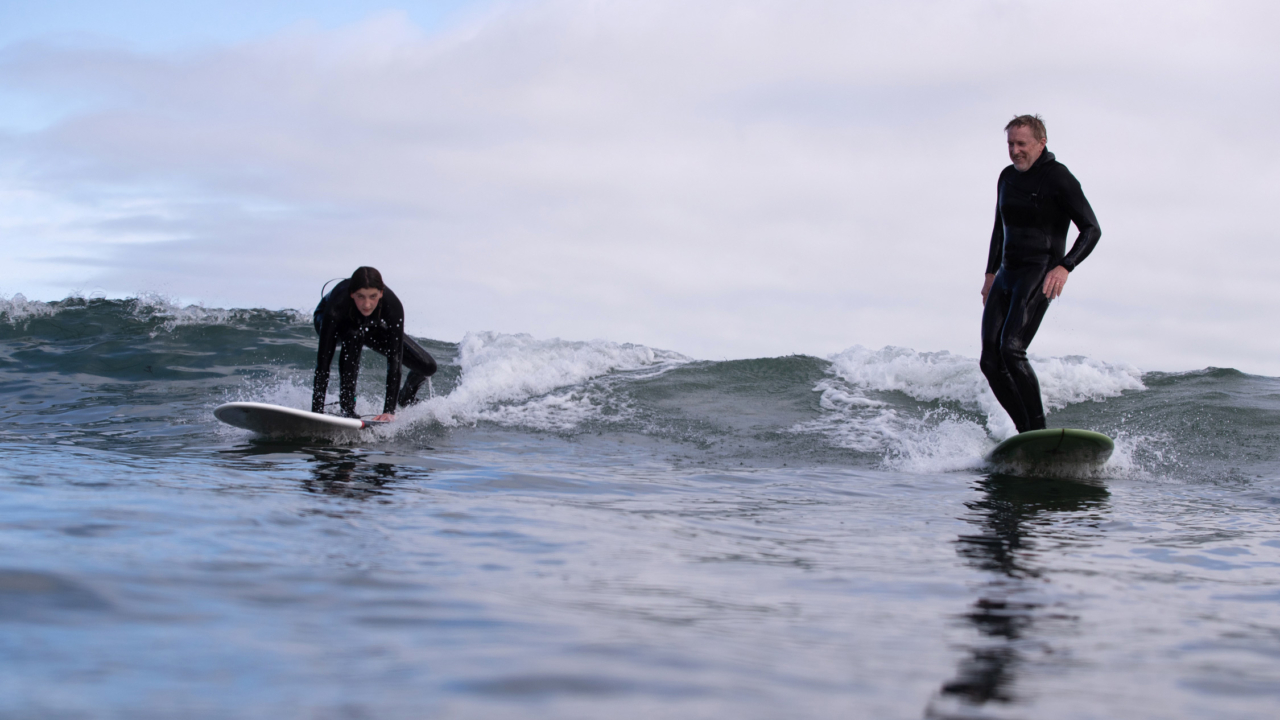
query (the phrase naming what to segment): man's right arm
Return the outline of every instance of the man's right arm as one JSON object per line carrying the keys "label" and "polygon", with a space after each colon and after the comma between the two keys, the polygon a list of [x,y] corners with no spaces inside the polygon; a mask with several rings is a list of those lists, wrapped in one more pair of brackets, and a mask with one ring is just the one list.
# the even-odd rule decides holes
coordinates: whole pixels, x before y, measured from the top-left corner
{"label": "man's right arm", "polygon": [[[999,206],[999,199],[997,202],[994,224],[989,250],[984,283],[981,293],[984,306],[991,287],[994,281],[995,275],[1002,261],[1004,237],[1003,226],[1003,221]],[[999,198],[999,180],[996,191]]]}

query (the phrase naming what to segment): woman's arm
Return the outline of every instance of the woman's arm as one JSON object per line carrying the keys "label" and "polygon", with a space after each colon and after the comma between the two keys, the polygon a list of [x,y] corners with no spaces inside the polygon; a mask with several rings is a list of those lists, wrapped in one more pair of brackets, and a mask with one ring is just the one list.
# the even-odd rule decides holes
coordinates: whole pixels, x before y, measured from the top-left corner
{"label": "woman's arm", "polygon": [[317,355],[317,364],[314,375],[313,386],[312,412],[323,413],[330,376],[330,370],[337,342],[337,322],[330,312],[324,312],[320,330],[320,337]]}
{"label": "woman's arm", "polygon": [[382,299],[382,317],[389,331],[388,343],[385,349],[387,368],[386,391],[383,414],[390,415],[395,412],[401,385],[403,345],[405,318],[404,308],[398,298],[391,290],[386,289]]}

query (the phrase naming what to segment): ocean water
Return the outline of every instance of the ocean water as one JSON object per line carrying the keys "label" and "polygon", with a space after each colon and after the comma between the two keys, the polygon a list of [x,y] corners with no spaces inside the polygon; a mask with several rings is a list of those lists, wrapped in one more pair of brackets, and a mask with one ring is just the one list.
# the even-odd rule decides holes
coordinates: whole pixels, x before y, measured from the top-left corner
{"label": "ocean water", "polygon": [[[211,409],[233,399],[307,407],[316,338],[301,313],[178,307],[157,299],[28,302],[16,295],[0,307],[0,718],[1262,718],[1280,709],[1280,380],[1218,368],[1167,374],[1084,357],[1035,358],[1054,426],[1088,427],[1116,437],[1118,451],[1105,468],[1087,477],[1014,477],[984,466],[983,453],[1012,432],[971,358],[906,349],[853,347],[837,355],[708,362],[638,345],[473,332],[456,344],[422,339],[442,365],[431,400],[402,412],[393,425],[334,441],[280,442],[219,425]],[[382,358],[366,352],[359,408],[371,414],[381,405]]]}

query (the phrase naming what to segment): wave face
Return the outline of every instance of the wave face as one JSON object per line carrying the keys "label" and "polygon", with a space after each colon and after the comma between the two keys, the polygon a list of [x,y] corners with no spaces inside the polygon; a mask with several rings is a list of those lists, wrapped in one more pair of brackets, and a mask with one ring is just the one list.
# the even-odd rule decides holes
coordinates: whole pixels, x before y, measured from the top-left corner
{"label": "wave face", "polygon": [[[972,358],[892,347],[876,350],[855,346],[828,359],[806,356],[711,362],[645,346],[598,341],[585,342],[476,331],[456,343],[421,341],[441,364],[429,399],[400,413],[400,422],[382,431],[385,438],[413,443],[466,428],[590,438],[642,439],[664,452],[712,463],[852,465],[913,472],[939,472],[980,468],[985,452],[1014,431]],[[209,410],[228,400],[253,400],[306,408],[310,401],[316,339],[307,316],[299,312],[179,307],[154,297],[116,300],[74,298],[49,304],[16,297],[0,301],[0,406],[11,421],[7,433],[43,433],[105,442],[136,435],[171,437],[187,432],[240,433],[213,423]],[[1052,425],[1092,428],[1117,438],[1117,453],[1106,470],[1111,474],[1185,472],[1253,474],[1269,472],[1276,462],[1280,381],[1221,368],[1184,373],[1142,372],[1131,366],[1082,357],[1034,358]],[[381,407],[384,360],[366,352],[359,390],[358,411],[373,415]],[[336,379],[331,383],[330,400],[336,400]]]}

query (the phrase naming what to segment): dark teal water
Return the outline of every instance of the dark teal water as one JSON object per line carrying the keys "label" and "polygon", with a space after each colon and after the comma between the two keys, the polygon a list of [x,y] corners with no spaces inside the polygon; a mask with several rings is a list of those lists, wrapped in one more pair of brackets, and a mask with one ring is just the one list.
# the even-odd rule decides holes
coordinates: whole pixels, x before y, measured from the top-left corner
{"label": "dark teal water", "polygon": [[[297,313],[181,308],[148,299],[29,303],[0,300],[0,717],[31,718],[829,718],[1269,718],[1280,701],[1280,381],[1222,368],[1170,375],[1086,358],[1036,358],[1054,426],[1090,427],[1117,437],[1117,455],[1099,474],[1076,479],[1001,476],[982,464],[982,455],[1009,431],[969,358],[897,348],[726,362],[702,362],[639,346],[473,333],[457,344],[423,341],[442,363],[433,400],[403,412],[391,427],[345,442],[279,443],[217,424],[210,411],[228,399],[307,405],[315,334]],[[360,408],[375,411],[384,368],[367,352]]]}

